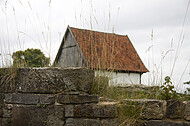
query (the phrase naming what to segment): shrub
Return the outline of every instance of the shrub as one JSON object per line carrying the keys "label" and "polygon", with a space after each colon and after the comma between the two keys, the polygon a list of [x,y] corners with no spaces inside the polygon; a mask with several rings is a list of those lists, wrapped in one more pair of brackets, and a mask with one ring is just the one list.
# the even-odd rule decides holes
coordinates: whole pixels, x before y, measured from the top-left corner
{"label": "shrub", "polygon": [[161,87],[160,99],[161,98],[163,100],[176,99],[178,95],[177,94],[177,93],[174,89],[174,84],[173,86],[171,80],[169,76],[166,76],[165,78],[165,82],[164,83]]}

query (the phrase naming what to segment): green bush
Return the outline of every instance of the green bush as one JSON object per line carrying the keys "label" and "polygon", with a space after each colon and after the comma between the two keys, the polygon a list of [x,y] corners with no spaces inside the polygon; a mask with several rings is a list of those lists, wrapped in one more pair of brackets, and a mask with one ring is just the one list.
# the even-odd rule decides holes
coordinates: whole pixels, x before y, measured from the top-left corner
{"label": "green bush", "polygon": [[46,57],[45,56],[41,50],[39,49],[28,49],[24,51],[18,51],[14,52],[12,56],[13,60],[13,66],[20,67],[44,67],[48,66],[50,62],[50,58]]}

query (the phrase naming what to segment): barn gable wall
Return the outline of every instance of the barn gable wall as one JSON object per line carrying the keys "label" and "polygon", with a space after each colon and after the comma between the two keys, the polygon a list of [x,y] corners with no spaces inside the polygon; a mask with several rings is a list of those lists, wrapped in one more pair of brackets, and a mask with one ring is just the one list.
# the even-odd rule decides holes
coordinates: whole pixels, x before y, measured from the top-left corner
{"label": "barn gable wall", "polygon": [[80,50],[75,39],[72,35],[71,32],[68,32],[68,33],[65,37],[64,43],[62,47],[62,51],[58,62],[57,65],[57,66],[62,67],[83,67],[85,66],[85,62],[83,58],[82,57]]}

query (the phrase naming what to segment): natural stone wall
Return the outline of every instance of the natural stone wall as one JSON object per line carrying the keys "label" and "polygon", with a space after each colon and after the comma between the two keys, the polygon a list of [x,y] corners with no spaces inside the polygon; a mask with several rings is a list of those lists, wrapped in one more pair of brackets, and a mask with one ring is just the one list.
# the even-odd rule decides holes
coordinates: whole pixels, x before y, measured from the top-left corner
{"label": "natural stone wall", "polygon": [[[94,72],[85,68],[66,69],[58,68],[25,68],[11,69],[5,68],[7,69],[0,69],[0,126],[118,126],[120,123],[121,105],[126,110],[121,112],[127,112],[123,115],[131,114],[129,109],[136,109],[137,119],[134,125],[141,126],[190,126],[190,101],[185,102],[174,100],[165,101],[145,99],[127,99],[120,103],[100,98],[97,96],[89,94],[93,82]],[[126,126],[130,125],[127,121]],[[133,116],[132,114],[127,116]]]}
{"label": "natural stone wall", "polygon": [[141,126],[190,126],[190,122],[179,121],[165,120],[151,120],[146,122]]}
{"label": "natural stone wall", "polygon": [[91,87],[93,83],[94,73],[93,71],[85,68],[74,68],[69,69],[55,68],[20,68],[14,69],[7,68],[3,69],[0,69],[0,126],[60,126],[67,125],[65,126],[75,125],[79,126],[88,125],[106,125],[110,119],[114,122],[114,118],[117,114],[116,106],[106,105],[108,106],[98,104],[98,96],[90,95]]}
{"label": "natural stone wall", "polygon": [[127,99],[123,102],[126,106],[133,105],[138,106],[136,107],[141,108],[141,110],[139,114],[139,121],[144,122],[138,125],[147,126],[174,126],[172,125],[179,126],[190,126],[190,119],[189,121],[190,116],[190,112],[189,105],[190,107],[190,102],[185,101],[173,100],[169,100],[165,101],[163,100],[145,99]]}
{"label": "natural stone wall", "polygon": [[0,70],[1,82],[0,88],[0,92],[7,93],[19,92],[26,93],[56,93],[61,92],[67,90],[67,91],[71,91],[75,90],[84,92],[89,93],[90,90],[92,85],[94,74],[92,70],[76,68],[69,69],[55,68],[19,68],[15,69],[5,68]]}

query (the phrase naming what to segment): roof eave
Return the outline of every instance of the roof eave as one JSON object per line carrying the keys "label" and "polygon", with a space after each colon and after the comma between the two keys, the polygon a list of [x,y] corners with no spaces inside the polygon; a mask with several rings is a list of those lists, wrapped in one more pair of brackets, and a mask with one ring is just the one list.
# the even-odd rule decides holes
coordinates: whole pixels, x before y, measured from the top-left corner
{"label": "roof eave", "polygon": [[[137,71],[131,70],[123,70],[119,69],[121,70],[115,69],[106,69],[106,71],[118,72],[123,73],[138,73],[142,74],[150,71],[147,70],[141,70]],[[90,69],[97,70],[102,70],[100,69],[92,68]]]}

